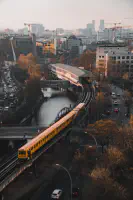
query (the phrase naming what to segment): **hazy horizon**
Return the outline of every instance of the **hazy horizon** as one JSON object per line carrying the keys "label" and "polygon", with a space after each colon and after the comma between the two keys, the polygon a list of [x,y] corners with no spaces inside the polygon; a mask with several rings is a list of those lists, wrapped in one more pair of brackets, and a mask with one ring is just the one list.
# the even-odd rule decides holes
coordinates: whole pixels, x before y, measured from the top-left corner
{"label": "hazy horizon", "polygon": [[58,28],[71,29],[85,28],[87,23],[91,23],[92,20],[96,20],[96,27],[98,27],[100,19],[104,19],[106,23],[110,23],[121,22],[126,25],[133,25],[133,19],[127,20],[123,18],[133,18],[133,0],[100,0],[100,5],[98,0],[93,0],[90,4],[88,0],[52,0],[52,3],[48,0],[40,0],[36,1],[32,0],[0,0],[0,29],[5,28],[10,28],[15,29],[24,27],[24,23],[42,23],[46,29],[54,29]]}

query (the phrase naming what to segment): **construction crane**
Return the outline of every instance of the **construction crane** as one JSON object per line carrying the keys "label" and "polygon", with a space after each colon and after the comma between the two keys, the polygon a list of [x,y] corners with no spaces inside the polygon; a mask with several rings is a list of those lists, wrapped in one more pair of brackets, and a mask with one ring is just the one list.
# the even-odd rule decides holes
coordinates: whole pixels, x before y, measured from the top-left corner
{"label": "construction crane", "polygon": [[24,26],[28,26],[28,33],[30,37],[31,34],[31,25],[33,24],[28,23],[24,23]]}
{"label": "construction crane", "polygon": [[133,19],[133,18],[123,18],[126,19]]}
{"label": "construction crane", "polygon": [[[111,29],[113,31],[112,38],[113,42],[114,42],[116,30],[118,29],[127,28],[131,28],[132,26],[115,26],[108,29]],[[116,25],[116,23],[114,24]]]}

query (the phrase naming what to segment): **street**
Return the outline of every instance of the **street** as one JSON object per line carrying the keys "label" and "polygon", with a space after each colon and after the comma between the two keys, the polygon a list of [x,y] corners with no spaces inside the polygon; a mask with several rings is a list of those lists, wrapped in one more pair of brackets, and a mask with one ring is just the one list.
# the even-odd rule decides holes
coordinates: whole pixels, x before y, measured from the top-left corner
{"label": "street", "polygon": [[[43,184],[40,189],[34,194],[33,195],[30,199],[33,200],[49,200],[51,199],[51,195],[52,193],[55,189],[59,189],[63,190],[63,194],[64,193],[62,197],[64,197],[61,199],[66,200],[70,199],[71,184],[70,179],[66,171],[61,169],[58,169],[59,171],[55,176],[53,179],[53,180],[46,188],[45,186],[45,182],[43,187]],[[74,182],[75,179],[76,181],[76,177],[71,174],[73,182]]]}
{"label": "street", "polygon": [[[129,120],[125,115],[127,113],[127,109],[125,105],[124,92],[122,89],[117,87],[117,86],[112,85],[110,86],[112,90],[112,93],[113,91],[116,95],[118,94],[121,96],[116,98],[118,99],[112,99],[112,113],[110,117],[112,119],[118,121],[118,122],[123,124],[127,124]],[[119,108],[120,109],[118,113],[114,112],[115,107],[116,108]],[[113,102],[116,101],[118,102],[118,105],[114,105]]]}

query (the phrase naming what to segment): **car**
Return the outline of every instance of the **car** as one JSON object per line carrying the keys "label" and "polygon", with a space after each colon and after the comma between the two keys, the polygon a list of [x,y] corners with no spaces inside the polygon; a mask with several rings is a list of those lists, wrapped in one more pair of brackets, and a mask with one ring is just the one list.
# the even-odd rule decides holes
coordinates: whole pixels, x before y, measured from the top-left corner
{"label": "car", "polygon": [[51,199],[59,199],[62,195],[63,191],[60,189],[56,189],[52,192],[51,197]]}
{"label": "car", "polygon": [[4,106],[4,111],[8,111],[9,109],[9,107],[7,105],[5,108]]}
{"label": "car", "polygon": [[111,113],[111,111],[108,110],[104,112],[107,114],[108,115],[112,114]]}
{"label": "car", "polygon": [[80,195],[80,189],[75,187],[76,188],[72,188],[72,197],[75,198],[79,197]]}
{"label": "car", "polygon": [[113,92],[110,94],[115,95],[115,93]]}
{"label": "car", "polygon": [[114,112],[118,113],[119,111],[119,109],[118,108],[114,108]]}
{"label": "car", "polygon": [[117,98],[115,94],[111,96],[113,97],[111,98],[116,99]]}
{"label": "car", "polygon": [[114,101],[113,103],[114,105],[118,105],[118,101]]}

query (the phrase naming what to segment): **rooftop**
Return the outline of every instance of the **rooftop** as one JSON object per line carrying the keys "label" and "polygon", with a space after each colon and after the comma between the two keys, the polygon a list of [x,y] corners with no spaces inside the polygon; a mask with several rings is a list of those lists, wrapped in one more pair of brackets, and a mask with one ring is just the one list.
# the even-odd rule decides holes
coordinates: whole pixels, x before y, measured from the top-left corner
{"label": "rooftop", "polygon": [[65,69],[65,70],[69,71],[74,74],[78,76],[79,77],[85,77],[92,76],[92,73],[91,72],[80,69],[77,67],[72,66],[64,64],[58,63],[57,64],[53,64],[53,66]]}

